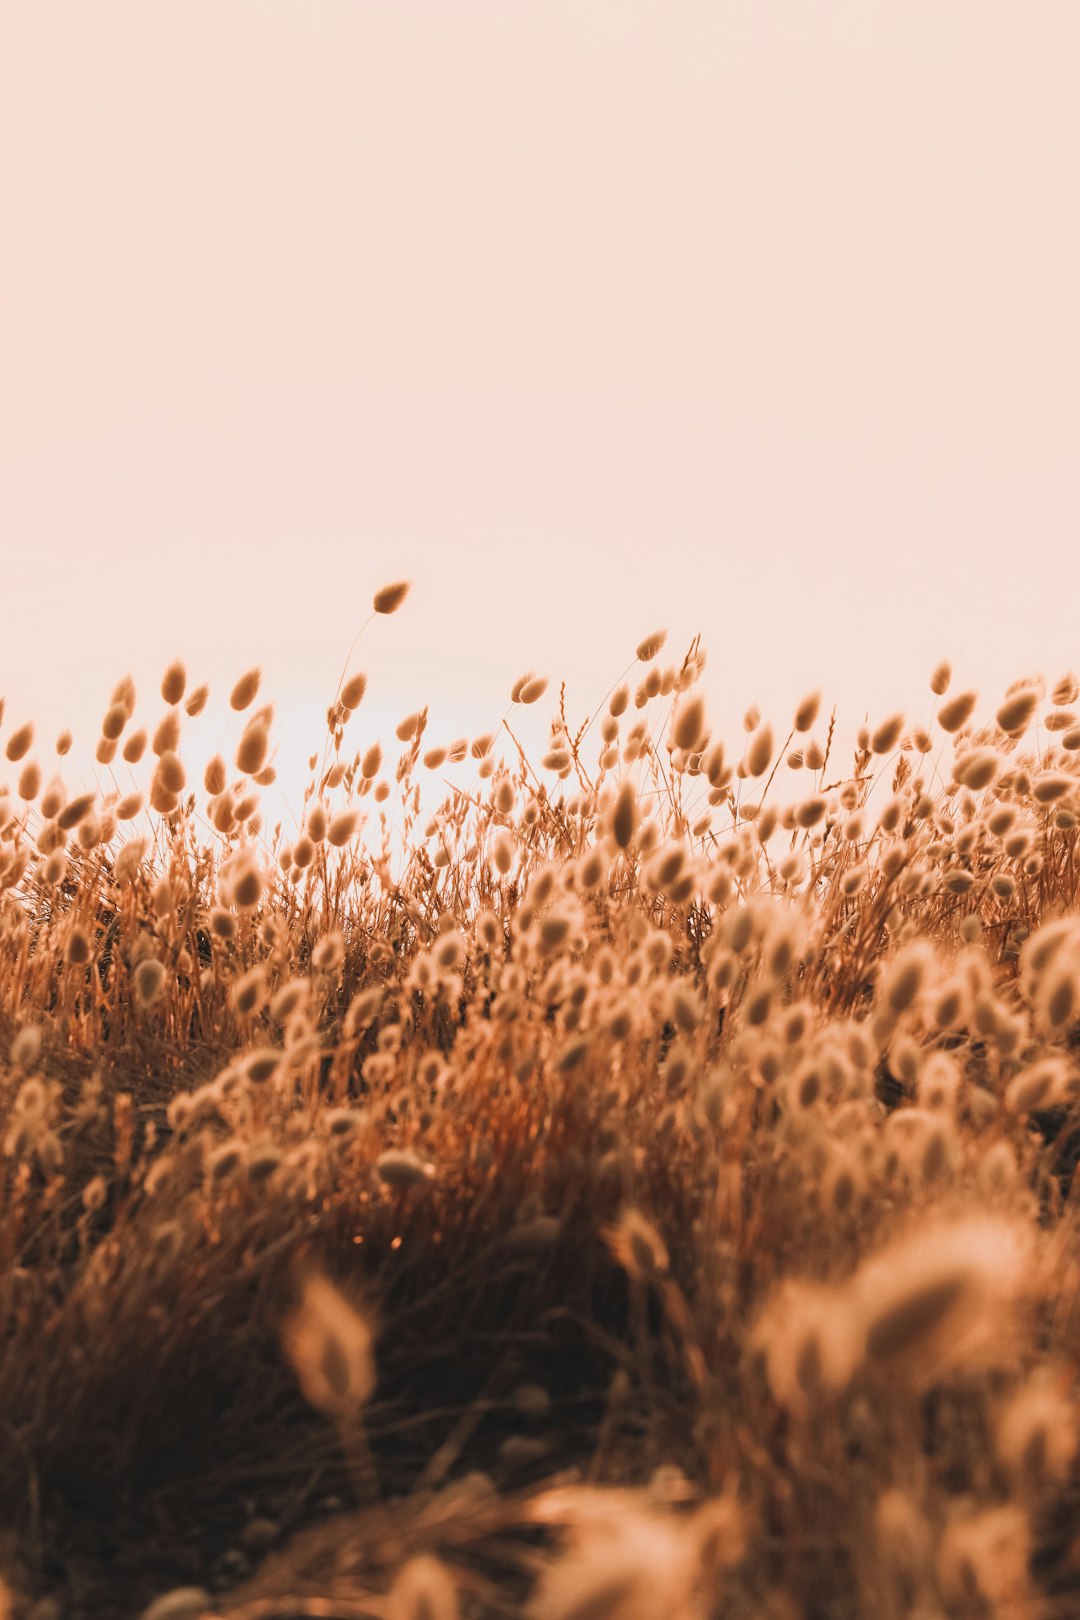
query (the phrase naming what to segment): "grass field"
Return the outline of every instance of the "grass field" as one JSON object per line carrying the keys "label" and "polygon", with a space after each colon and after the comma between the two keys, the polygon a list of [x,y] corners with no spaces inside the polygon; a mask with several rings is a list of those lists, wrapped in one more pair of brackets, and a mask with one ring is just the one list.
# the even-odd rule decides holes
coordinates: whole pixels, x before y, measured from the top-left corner
{"label": "grass field", "polygon": [[[347,668],[315,747],[302,831],[269,829],[274,719],[254,670],[229,695],[240,740],[190,783],[182,759],[188,718],[219,703],[172,665],[148,708],[122,680],[103,719],[98,776],[143,787],[72,796],[62,783],[66,750],[5,719],[0,824],[0,1566],[10,1615],[434,1619],[527,1614],[538,1620],[931,1620],[1080,1615],[1077,1389],[1080,1255],[1074,1170],[1080,1151],[1080,722],[1076,679],[1026,679],[996,696],[955,691],[946,665],[933,672],[924,715],[884,717],[843,760],[814,694],[787,725],[705,712],[700,645],[668,664],[660,634],[649,638],[593,716],[571,721],[555,687],[525,675],[491,736],[434,742],[422,710],[380,743],[363,730],[364,677]],[[551,706],[548,752],[529,760],[513,741],[519,705]],[[465,785],[441,796],[444,765],[465,765]],[[397,847],[379,829],[388,804],[402,828]],[[396,612],[407,593],[381,590],[374,611]]]}

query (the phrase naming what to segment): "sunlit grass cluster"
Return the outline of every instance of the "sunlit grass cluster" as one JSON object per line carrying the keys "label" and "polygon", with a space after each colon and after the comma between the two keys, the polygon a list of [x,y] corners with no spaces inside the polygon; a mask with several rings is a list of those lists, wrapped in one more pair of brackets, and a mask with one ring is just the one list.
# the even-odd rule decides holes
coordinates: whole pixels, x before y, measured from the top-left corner
{"label": "sunlit grass cluster", "polygon": [[[524,1614],[536,1620],[980,1620],[1080,1614],[1079,1249],[1074,1168],[1080,1153],[1080,718],[1072,675],[982,695],[933,670],[924,713],[868,723],[843,761],[816,693],[785,724],[708,712],[700,643],[668,665],[662,633],[647,638],[595,713],[576,723],[543,676],[523,674],[489,735],[432,739],[424,708],[381,739],[364,731],[365,676],[347,663],[315,747],[300,825],[271,827],[275,716],[252,668],[220,703],[174,663],[149,705],[122,679],[104,708],[95,791],[64,784],[69,735],[47,748],[21,715],[3,722],[0,809],[0,1562],[12,1615],[319,1616],[427,1620]],[[231,742],[193,782],[183,761],[188,728],[228,718]],[[520,705],[552,704],[547,752],[531,760],[514,738]],[[406,585],[377,593],[376,614],[401,608]]]}

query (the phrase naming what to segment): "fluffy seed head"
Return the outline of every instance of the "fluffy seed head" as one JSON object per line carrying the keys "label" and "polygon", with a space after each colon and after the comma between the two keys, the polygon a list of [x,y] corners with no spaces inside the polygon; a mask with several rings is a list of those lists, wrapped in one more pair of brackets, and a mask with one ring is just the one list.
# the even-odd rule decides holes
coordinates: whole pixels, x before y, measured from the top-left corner
{"label": "fluffy seed head", "polygon": [[752,734],[748,744],[746,758],[746,770],[749,777],[758,778],[765,773],[773,756],[773,736],[771,727],[766,723]]}
{"label": "fluffy seed head", "polygon": [[795,730],[800,733],[808,732],[814,723],[820,709],[821,697],[820,691],[815,690],[802,699],[796,711],[794,722]]}
{"label": "fluffy seed head", "polygon": [[359,820],[358,812],[354,811],[336,813],[331,821],[327,834],[327,840],[332,847],[341,848],[352,838],[357,828]]}
{"label": "fluffy seed head", "polygon": [[257,715],[246,726],[241,738],[236,757],[236,766],[241,773],[253,776],[258,774],[264,766],[269,747],[269,732],[267,724]]}
{"label": "fluffy seed head", "polygon": [[999,727],[1010,737],[1017,738],[1024,734],[1035,712],[1038,701],[1038,692],[1031,688],[1022,688],[1006,700],[997,711],[996,720]]}
{"label": "fluffy seed head", "polygon": [[953,770],[954,780],[974,792],[980,791],[993,783],[1000,772],[1002,761],[997,751],[991,747],[982,747],[968,750],[958,758]]}
{"label": "fluffy seed head", "polygon": [[340,696],[340,700],[344,708],[350,712],[357,709],[365,696],[367,683],[367,676],[362,673],[356,673],[343,685]]}
{"label": "fluffy seed head", "polygon": [[315,801],[309,808],[306,819],[306,830],[308,835],[315,844],[321,844],[326,836],[329,823],[328,815],[324,804],[320,801]]}
{"label": "fluffy seed head", "polygon": [[385,1185],[401,1191],[430,1184],[435,1178],[435,1166],[420,1159],[417,1154],[407,1149],[387,1149],[377,1157],[375,1168],[379,1178]]}
{"label": "fluffy seed head", "polygon": [[193,718],[200,714],[205,707],[209,694],[209,687],[204,684],[195,690],[189,697],[185,705],[185,711],[188,716]]}
{"label": "fluffy seed head", "polygon": [[496,837],[493,847],[492,856],[496,868],[500,875],[505,876],[510,872],[514,857],[514,842],[508,833],[501,831]]}
{"label": "fluffy seed head", "polygon": [[926,941],[915,941],[900,952],[893,963],[884,984],[883,1001],[892,1014],[900,1015],[910,1007],[920,992],[933,960],[933,951]]}
{"label": "fluffy seed head", "polygon": [[878,755],[888,754],[895,748],[900,738],[904,722],[903,714],[897,713],[884,720],[873,733],[871,739],[871,751]]}
{"label": "fluffy seed head", "polygon": [[229,887],[232,903],[242,909],[250,909],[257,905],[263,890],[263,874],[257,860],[252,852],[244,852],[230,869],[229,876]]}
{"label": "fluffy seed head", "polygon": [[36,1024],[25,1024],[13,1037],[10,1049],[10,1060],[14,1067],[25,1073],[30,1072],[36,1065],[40,1054],[42,1042],[42,1028]]}
{"label": "fluffy seed head", "polygon": [[146,957],[136,965],[133,978],[135,999],[142,1008],[149,1008],[158,1000],[163,992],[165,981],[165,967],[158,959]]}
{"label": "fluffy seed head", "polygon": [[402,605],[409,591],[409,582],[400,581],[384,587],[377,592],[373,599],[373,608],[376,613],[386,615],[394,613]]}
{"label": "fluffy seed head", "polygon": [[300,1305],[286,1327],[285,1348],[295,1370],[305,1398],[320,1412],[335,1418],[350,1417],[360,1411],[374,1390],[376,1379],[371,1328],[361,1313],[351,1306],[329,1280],[315,1274],[306,1280]]}
{"label": "fluffy seed head", "polygon": [[460,1613],[455,1585],[445,1566],[432,1555],[419,1555],[410,1559],[400,1570],[386,1599],[386,1620],[457,1620]]}
{"label": "fluffy seed head", "polygon": [[261,671],[260,667],[254,667],[245,673],[236,683],[230,695],[230,705],[234,711],[243,711],[251,704],[258,692],[261,680]]}
{"label": "fluffy seed head", "polygon": [[74,829],[89,813],[95,802],[97,796],[93,793],[87,793],[68,802],[57,819],[59,828],[65,832]]}
{"label": "fluffy seed head", "polygon": [[948,733],[956,732],[967,722],[974,710],[977,700],[977,694],[973,691],[966,691],[955,696],[948,702],[942,705],[937,715],[938,724]]}
{"label": "fluffy seed head", "polygon": [[675,713],[672,730],[673,741],[676,748],[689,751],[698,744],[704,732],[705,722],[704,702],[699,695],[688,695],[680,703]]}
{"label": "fluffy seed head", "polygon": [[633,839],[639,817],[636,793],[632,782],[628,778],[621,786],[615,802],[612,819],[612,831],[617,845],[624,850],[628,849]]}
{"label": "fluffy seed head", "polygon": [[661,630],[643,639],[639,644],[636,650],[636,660],[646,663],[654,659],[666,642],[667,636],[667,630]]}
{"label": "fluffy seed head", "polygon": [[1001,1217],[974,1215],[951,1219],[933,1218],[864,1261],[847,1290],[862,1319],[867,1359],[919,1379],[950,1366],[978,1367],[1008,1364],[1013,1353],[1012,1310],[1023,1289],[1030,1266],[1030,1240],[1021,1223]]}
{"label": "fluffy seed head", "polygon": [[8,741],[6,748],[6,756],[9,761],[16,762],[23,758],[29,750],[33,742],[34,730],[33,723],[28,722],[13,732]]}
{"label": "fluffy seed head", "polygon": [[162,753],[155,771],[155,780],[165,792],[175,795],[182,791],[186,783],[186,776],[182,762],[177,754],[171,750],[167,750]]}
{"label": "fluffy seed head", "polygon": [[265,985],[265,974],[261,965],[256,965],[238,978],[233,984],[230,994],[231,1003],[241,1015],[246,1016],[252,1013],[264,1001]]}
{"label": "fluffy seed head", "polygon": [[102,723],[102,734],[106,739],[114,741],[120,737],[127,723],[129,717],[127,707],[121,703],[114,703],[107,712]]}
{"label": "fluffy seed head", "polygon": [[226,783],[226,763],[220,755],[215,755],[207,764],[204,774],[204,785],[207,792],[212,795],[218,795],[224,791]]}
{"label": "fluffy seed head", "polygon": [[651,1280],[668,1271],[669,1257],[667,1249],[660,1235],[652,1224],[636,1209],[626,1207],[615,1225],[608,1227],[604,1234],[612,1253],[630,1276],[645,1280]]}
{"label": "fluffy seed head", "polygon": [[1076,1411],[1061,1389],[1046,1375],[1033,1379],[1014,1393],[1003,1405],[999,1413],[995,1439],[998,1458],[1013,1482],[1018,1488],[1035,1487],[1047,1482],[1062,1485],[1068,1478],[1077,1449],[1078,1438]]}
{"label": "fluffy seed head", "polygon": [[171,705],[179,704],[184,696],[187,678],[186,669],[182,661],[177,660],[169,665],[163,676],[161,686],[161,694],[164,701]]}

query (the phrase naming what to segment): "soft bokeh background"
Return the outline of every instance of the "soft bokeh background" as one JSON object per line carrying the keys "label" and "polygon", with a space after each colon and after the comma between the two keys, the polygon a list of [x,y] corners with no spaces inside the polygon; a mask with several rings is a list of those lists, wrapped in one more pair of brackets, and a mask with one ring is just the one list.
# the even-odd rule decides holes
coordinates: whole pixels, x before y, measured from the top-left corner
{"label": "soft bokeh background", "polygon": [[374,624],[356,654],[372,685],[354,728],[359,744],[428,700],[431,742],[496,724],[513,679],[527,667],[566,677],[572,716],[591,711],[646,632],[666,623],[679,650],[699,630],[709,648],[711,712],[733,738],[752,698],[783,723],[804,687],[820,683],[850,723],[902,706],[925,718],[929,666],[944,652],[991,700],[1012,676],[1077,663],[1080,377],[1080,8],[1074,2],[723,0],[211,0],[9,4],[0,54],[0,591],[0,681],[10,724],[35,714],[45,739],[70,722],[80,738],[66,774],[86,771],[111,686],[128,669],[145,692],[176,652],[215,690],[202,732],[215,745],[227,687],[255,661],[278,708],[283,782],[294,797],[347,650],[378,585],[405,574],[416,586],[400,616]]}

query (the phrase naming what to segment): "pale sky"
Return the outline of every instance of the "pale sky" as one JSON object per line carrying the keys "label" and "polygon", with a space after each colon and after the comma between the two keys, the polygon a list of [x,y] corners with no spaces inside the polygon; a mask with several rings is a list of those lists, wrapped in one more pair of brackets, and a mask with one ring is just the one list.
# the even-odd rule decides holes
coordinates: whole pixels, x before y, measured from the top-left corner
{"label": "pale sky", "polygon": [[360,645],[371,697],[353,725],[360,744],[429,700],[431,742],[497,723],[513,680],[527,667],[566,678],[573,717],[590,713],[647,631],[666,624],[680,652],[698,630],[709,650],[709,712],[733,738],[752,698],[782,725],[804,688],[820,684],[852,722],[900,707],[925,715],[929,667],[943,654],[991,700],[1012,676],[1080,664],[1080,94],[1080,4],[1048,0],[789,0],[381,0],[0,1],[0,593],[0,684],[11,724],[36,715],[47,738],[69,722],[89,752],[114,682],[129,669],[148,697],[176,653],[214,687],[214,715],[239,672],[259,661],[290,752],[306,754],[375,587],[404,574],[415,582],[409,604]]}

